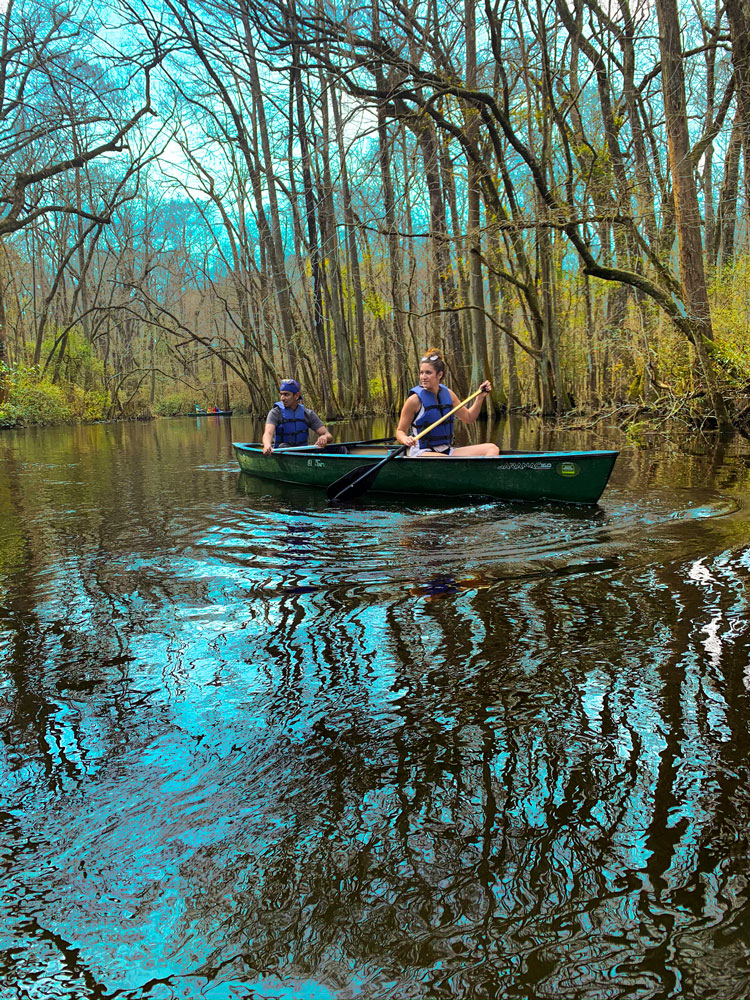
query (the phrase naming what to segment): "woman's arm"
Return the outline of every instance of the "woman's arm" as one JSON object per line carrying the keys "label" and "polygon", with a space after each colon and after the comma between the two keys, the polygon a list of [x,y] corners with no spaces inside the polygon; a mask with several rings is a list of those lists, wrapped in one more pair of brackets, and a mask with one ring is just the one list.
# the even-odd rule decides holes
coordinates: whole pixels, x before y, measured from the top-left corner
{"label": "woman's arm", "polygon": [[[463,422],[467,424],[475,422],[480,413],[486,397],[492,390],[491,382],[488,379],[481,384],[482,394],[476,397],[471,404],[463,407],[457,411],[456,416]],[[456,406],[460,401],[453,391],[449,390],[452,398],[453,406]]]}
{"label": "woman's arm", "polygon": [[409,432],[419,410],[421,404],[419,399],[415,394],[411,394],[406,400],[402,408],[396,432],[396,437],[400,444],[410,447],[415,443],[415,439]]}

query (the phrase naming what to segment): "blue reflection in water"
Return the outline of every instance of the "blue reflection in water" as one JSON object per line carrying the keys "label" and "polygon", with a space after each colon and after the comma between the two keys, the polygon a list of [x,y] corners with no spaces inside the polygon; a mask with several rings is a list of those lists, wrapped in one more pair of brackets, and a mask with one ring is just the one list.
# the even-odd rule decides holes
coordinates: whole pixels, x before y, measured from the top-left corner
{"label": "blue reflection in water", "polygon": [[0,667],[1,770],[3,989],[53,997],[576,997],[743,996],[748,988],[747,593],[750,537],[738,493],[723,494],[700,468],[689,490],[665,467],[662,482],[616,479],[600,507],[590,511],[544,505],[386,502],[333,511],[318,494],[283,492],[238,476],[220,427],[200,435],[163,425],[93,432],[89,452],[77,436],[18,441],[0,495]]}

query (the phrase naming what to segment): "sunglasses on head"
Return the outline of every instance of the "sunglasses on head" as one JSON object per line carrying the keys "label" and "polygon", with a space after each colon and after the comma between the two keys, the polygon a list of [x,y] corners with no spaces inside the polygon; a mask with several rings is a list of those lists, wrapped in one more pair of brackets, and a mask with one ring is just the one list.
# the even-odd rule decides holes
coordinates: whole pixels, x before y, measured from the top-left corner
{"label": "sunglasses on head", "polygon": [[433,362],[439,360],[440,356],[439,354],[433,354],[425,356],[421,359],[421,362]]}

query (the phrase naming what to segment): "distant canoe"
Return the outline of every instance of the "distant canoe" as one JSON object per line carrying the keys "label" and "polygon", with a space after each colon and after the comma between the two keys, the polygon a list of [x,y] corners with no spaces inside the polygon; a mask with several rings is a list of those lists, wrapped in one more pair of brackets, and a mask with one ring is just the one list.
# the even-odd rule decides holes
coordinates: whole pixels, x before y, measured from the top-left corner
{"label": "distant canoe", "polygon": [[[437,459],[399,457],[385,465],[372,486],[372,492],[410,495],[485,496],[502,499],[534,501],[543,500],[584,504],[597,504],[607,484],[619,451],[594,451],[504,452],[496,457],[476,457]],[[241,469],[252,476],[300,486],[326,488],[354,468],[370,466],[386,456],[389,445],[354,442],[331,445],[322,450],[314,446],[276,449],[270,456],[264,456],[260,444],[235,442],[233,447]]]}
{"label": "distant canoe", "polygon": [[231,416],[234,410],[221,410],[209,411],[196,409],[194,415],[199,416]]}

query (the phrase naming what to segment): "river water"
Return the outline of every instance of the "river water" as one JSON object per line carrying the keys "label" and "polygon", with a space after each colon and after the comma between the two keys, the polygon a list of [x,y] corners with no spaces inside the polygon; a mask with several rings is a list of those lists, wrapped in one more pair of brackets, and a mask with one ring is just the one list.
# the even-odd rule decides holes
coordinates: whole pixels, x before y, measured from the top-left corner
{"label": "river water", "polygon": [[[230,441],[258,440],[259,428],[248,418],[184,419],[3,433],[0,449],[0,998],[230,998],[328,1000],[335,998],[742,998],[750,993],[750,630],[748,625],[750,444],[718,446],[696,435],[688,444],[634,448],[614,432],[548,431],[540,424],[496,426],[491,433],[502,447],[622,448],[612,479],[598,507],[366,497],[359,507],[332,509],[322,493],[288,490],[240,476]],[[338,438],[383,434],[385,426],[336,426]]]}

